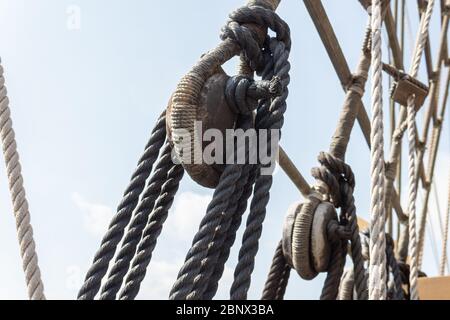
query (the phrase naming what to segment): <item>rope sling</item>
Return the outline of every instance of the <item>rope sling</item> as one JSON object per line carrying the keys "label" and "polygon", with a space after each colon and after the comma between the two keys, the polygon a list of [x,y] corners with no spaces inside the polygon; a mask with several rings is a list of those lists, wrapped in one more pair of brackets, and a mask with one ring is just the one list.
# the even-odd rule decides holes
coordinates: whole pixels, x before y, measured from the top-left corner
{"label": "rope sling", "polygon": [[[417,79],[422,55],[429,59],[429,28],[435,1],[420,2],[420,24],[409,74],[403,72],[403,54],[396,37],[389,0],[360,1],[368,13],[368,22],[357,67],[353,74],[345,70],[346,63],[321,1],[303,0],[323,41],[345,90],[345,97],[337,127],[327,152],[321,152],[318,157],[319,166],[310,170],[316,184],[309,186],[299,172],[290,172],[305,200],[291,205],[285,220],[281,239],[277,245],[262,295],[262,300],[283,300],[293,268],[303,280],[314,280],[321,272],[326,274],[320,300],[419,300],[418,278],[425,275],[421,269],[429,196],[446,107],[450,78],[449,74],[441,110],[438,116],[439,86],[442,66],[444,61],[450,9],[450,1],[443,2],[440,44],[436,64],[429,73],[430,89]],[[249,209],[230,292],[230,300],[247,300],[274,176],[265,172],[269,167],[258,158],[257,164],[251,164],[251,146],[238,144],[224,165],[196,162],[204,148],[196,135],[195,123],[202,119],[203,129],[257,130],[257,142],[267,142],[266,153],[273,157],[279,152],[271,147],[276,139],[273,133],[282,130],[289,95],[291,38],[289,26],[275,12],[281,0],[250,0],[247,5],[234,11],[222,31],[220,44],[204,55],[180,81],[165,110],[157,120],[146,146],[90,267],[78,295],[78,300],[131,300],[137,297],[181,181],[186,173],[200,185],[214,189],[214,193],[169,295],[170,300],[212,300],[216,294],[245,212]],[[0,130],[29,298],[35,300],[45,299],[11,119],[3,72],[0,64]],[[345,157],[355,122],[360,124],[371,151],[370,226],[367,230],[359,230],[355,197],[356,178]],[[395,81],[391,94],[392,104],[400,104],[397,127],[392,131],[390,155],[385,163],[382,76],[383,70]],[[394,183],[400,172],[402,138],[406,131],[408,136],[408,211],[403,212]],[[382,63],[382,21],[388,32],[394,65]],[[417,113],[429,93],[430,97],[425,117],[423,138],[419,140],[416,123]],[[396,242],[385,227],[392,218],[392,209],[397,213],[398,225],[405,226]],[[444,275],[450,212],[448,208],[444,226],[440,273]],[[227,76],[221,65],[236,56],[240,58],[237,76]],[[368,117],[362,102],[370,72],[371,80],[371,101],[372,119]],[[416,201],[420,180],[427,193],[417,227]],[[423,164],[429,128],[433,119],[433,124],[428,172]],[[280,148],[280,163],[285,171],[287,156]],[[345,269],[347,254],[352,259],[352,269]],[[245,164],[235,164],[237,155],[244,155]],[[271,133],[263,136],[262,128]],[[210,114],[220,114],[219,120]]]}

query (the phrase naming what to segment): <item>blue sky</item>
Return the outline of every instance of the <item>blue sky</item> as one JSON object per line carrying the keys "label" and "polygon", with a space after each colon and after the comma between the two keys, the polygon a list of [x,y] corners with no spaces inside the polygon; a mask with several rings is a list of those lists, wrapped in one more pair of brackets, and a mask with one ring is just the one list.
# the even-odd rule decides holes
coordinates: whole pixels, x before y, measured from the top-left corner
{"label": "blue sky", "polygon": [[[242,5],[244,0],[149,1],[89,0],[0,0],[0,55],[2,59],[30,206],[40,264],[47,296],[54,299],[74,299],[108,222],[113,213],[156,119],[165,106],[180,77],[189,70],[201,55],[218,43],[220,30],[232,10]],[[344,97],[340,84],[302,0],[282,1],[279,13],[290,25],[292,34],[291,62],[292,66],[290,91],[282,144],[300,170],[311,184],[310,169],[317,165],[316,158],[319,152],[328,150]],[[151,263],[139,299],[166,298],[191,242],[212,192],[200,187],[185,177]],[[250,293],[250,298],[259,298],[274,249],[281,235],[281,228],[287,207],[302,197],[282,172],[277,171]],[[27,298],[22,272],[13,218],[4,170],[0,170],[0,252],[3,258],[0,267],[0,298]],[[323,1],[351,68],[356,66],[367,17],[357,0],[335,1]],[[355,127],[346,159],[357,175],[356,201],[359,215],[367,218],[369,209],[369,152],[359,128]],[[447,121],[441,142],[436,181],[442,211],[445,207],[449,159],[449,127]],[[300,280],[293,272],[287,293],[289,299],[315,299],[319,297],[324,277],[308,282]],[[409,65],[417,24],[415,1],[407,1],[409,17],[406,39],[405,65]],[[237,254],[236,247],[228,264],[218,297],[227,298]],[[431,244],[427,239],[424,269],[430,275],[437,274]],[[72,30],[68,25],[72,8],[80,9],[80,29]],[[431,26],[432,48],[436,53],[439,19],[436,14]],[[434,206],[430,210],[437,240],[441,240]],[[235,65],[232,61],[225,69],[231,74]],[[370,100],[367,95],[364,100],[369,113]],[[386,114],[389,107],[385,98]]]}

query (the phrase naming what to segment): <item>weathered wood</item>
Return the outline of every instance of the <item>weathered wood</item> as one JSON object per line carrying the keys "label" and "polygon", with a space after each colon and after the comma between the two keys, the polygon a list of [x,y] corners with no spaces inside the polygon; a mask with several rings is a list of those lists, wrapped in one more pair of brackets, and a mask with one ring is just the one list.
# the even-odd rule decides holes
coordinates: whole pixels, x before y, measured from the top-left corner
{"label": "weathered wood", "polygon": [[423,278],[418,278],[418,286],[419,296],[420,300],[450,300],[450,277],[427,277]]}
{"label": "weathered wood", "polygon": [[311,193],[311,187],[300,172],[296,167],[282,147],[280,145],[279,150],[279,157],[278,161],[280,166],[286,174],[298,189],[305,198]]}

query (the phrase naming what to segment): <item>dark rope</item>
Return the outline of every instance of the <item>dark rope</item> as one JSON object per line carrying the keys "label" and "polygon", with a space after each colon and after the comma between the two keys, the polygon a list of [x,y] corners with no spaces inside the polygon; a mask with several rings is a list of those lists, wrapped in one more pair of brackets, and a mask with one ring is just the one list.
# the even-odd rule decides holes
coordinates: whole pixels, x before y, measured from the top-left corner
{"label": "dark rope", "polygon": [[179,272],[177,279],[170,293],[170,300],[185,300],[192,290],[195,278],[200,273],[203,259],[207,256],[209,244],[213,241],[215,232],[219,225],[222,219],[222,214],[226,211],[230,197],[232,197],[238,180],[240,179],[242,171],[242,166],[228,165],[225,168],[218,185],[214,193],[213,198],[209,205],[205,216],[202,220],[199,230],[194,238],[192,246],[188,252],[183,266]]}
{"label": "dark rope", "polygon": [[108,269],[109,264],[115,253],[117,246],[123,237],[124,231],[130,220],[133,212],[138,203],[139,197],[143,190],[147,179],[150,175],[154,164],[158,157],[160,150],[163,145],[166,138],[166,118],[164,113],[158,120],[153,130],[144,152],[139,161],[136,169],[131,178],[131,180],[118,207],[116,215],[113,217],[108,230],[103,238],[99,249],[96,254],[92,265],[86,274],[85,281],[78,294],[78,299],[83,300],[93,300],[101,286],[101,282]]}
{"label": "dark rope", "polygon": [[[350,241],[351,245],[351,255],[354,266],[354,273],[356,293],[358,299],[363,300],[367,299],[367,284],[365,280],[365,274],[364,261],[362,255],[361,241],[358,228],[355,201],[353,194],[355,186],[355,178],[350,166],[341,160],[328,153],[321,152],[318,159],[322,166],[319,168],[313,168],[312,173],[315,178],[326,183],[331,194],[331,199],[336,207],[341,207],[341,214],[340,218],[341,222],[347,226],[351,235]],[[333,175],[338,183],[338,188],[336,189],[336,182],[331,183],[328,181],[333,180]]]}
{"label": "dark rope", "polygon": [[[250,212],[247,221],[246,229],[243,236],[242,246],[239,253],[238,263],[235,269],[234,280],[230,292],[231,300],[242,300],[246,299],[251,280],[251,275],[254,269],[255,257],[258,251],[259,245],[259,241],[262,231],[262,227],[266,213],[266,207],[269,201],[273,178],[271,174],[258,175],[254,190],[254,195],[250,207]],[[286,100],[288,95],[288,90],[290,65],[288,60],[289,52],[284,43],[272,38],[270,45],[270,49],[273,54],[273,70],[274,76],[279,77],[283,86],[283,95],[272,100],[268,112],[261,114],[260,109],[258,112],[261,116],[256,118],[256,129],[281,129],[284,122],[284,114],[287,108]],[[268,149],[271,144],[272,137],[268,133]],[[267,150],[273,153],[274,150]]]}
{"label": "dark rope", "polygon": [[331,257],[327,271],[327,275],[320,299],[323,300],[336,300],[339,293],[339,288],[344,270],[345,263],[345,259],[347,252],[348,237],[351,235],[345,233],[345,229],[336,221],[331,221],[327,227],[328,240],[331,242]]}
{"label": "dark rope", "polygon": [[231,249],[235,242],[237,232],[240,226],[242,221],[242,217],[246,210],[248,205],[248,200],[252,193],[253,189],[253,185],[255,181],[255,174],[256,174],[254,166],[247,166],[248,169],[250,167],[248,180],[241,197],[238,202],[238,206],[235,213],[222,248],[218,261],[212,274],[207,288],[204,294],[203,299],[208,300],[212,299],[215,295],[217,291],[218,287],[218,283],[222,276],[225,268],[225,264],[229,257]]}
{"label": "dark rope", "polygon": [[135,255],[137,246],[142,237],[142,233],[147,223],[148,218],[154,207],[156,201],[161,191],[162,186],[169,178],[167,174],[174,165],[172,159],[171,154],[172,150],[168,142],[163,149],[161,156],[142,196],[131,221],[128,230],[123,239],[121,247],[115,259],[115,262],[110,271],[106,282],[102,287],[100,299],[105,300],[114,300],[123,283],[123,280],[129,269],[131,261]]}
{"label": "dark rope", "polygon": [[280,241],[277,247],[275,252],[267,279],[264,288],[261,300],[281,300],[283,299],[290,273],[291,268],[288,264],[283,253],[282,242]]}
{"label": "dark rope", "polygon": [[[199,230],[194,239],[193,244],[187,255],[185,262],[170,293],[170,299],[198,299],[203,297],[206,289],[207,296],[212,298],[213,293],[217,290],[216,283],[223,272],[224,264],[229,254],[229,248],[222,251],[216,249],[219,242],[234,243],[236,222],[240,222],[242,213],[236,214],[237,218],[233,221],[233,211],[237,210],[238,205],[229,204],[237,188],[238,179],[247,180],[249,175],[243,173],[243,166],[227,165],[223,173]],[[222,39],[233,39],[241,48],[244,56],[251,67],[255,70],[262,72],[267,68],[267,54],[259,45],[256,35],[249,29],[243,25],[245,20],[254,21],[256,15],[262,15],[256,23],[264,23],[263,27],[275,28],[275,32],[281,37],[280,41],[287,41],[281,36],[290,34],[288,27],[273,11],[258,7],[245,7],[238,10],[230,16],[231,20],[223,30]],[[276,53],[272,50],[282,64],[278,66],[280,70],[278,75],[283,93],[281,97],[273,99],[274,103],[274,110],[266,120],[269,124],[262,128],[281,128],[283,121],[283,114],[286,108],[285,101],[287,94],[286,86],[290,82],[283,72],[288,73],[289,67],[287,60],[288,51],[283,44],[282,49]],[[257,191],[258,185],[256,181],[255,196],[261,198],[261,192],[267,193],[259,186],[259,196]],[[212,262],[220,260],[220,265],[215,269],[211,268]],[[215,235],[218,229],[221,233],[219,239],[214,245]],[[239,17],[241,23],[234,21],[233,16]],[[243,83],[241,88],[248,89],[247,83]],[[213,281],[208,284],[208,277],[214,277]],[[246,112],[249,108],[245,106],[241,109]],[[228,229],[232,229],[228,236],[226,236]],[[277,28],[285,28],[283,33]],[[238,102],[237,108],[244,106]],[[239,184],[238,188],[244,188],[243,184]],[[214,250],[209,250],[211,242]],[[290,41],[285,43],[290,48]],[[268,201],[263,200],[260,205]],[[273,43],[280,42],[274,39]],[[235,197],[234,202],[240,199]],[[278,48],[274,44],[273,49]],[[266,78],[262,80],[272,80]],[[268,90],[274,92],[278,90]],[[259,179],[261,184],[263,179]],[[270,188],[271,183],[267,184]],[[206,267],[202,266],[206,263]]]}
{"label": "dark rope", "polygon": [[147,268],[151,260],[153,251],[155,247],[164,223],[168,217],[168,213],[173,203],[175,195],[178,190],[180,182],[184,174],[184,168],[180,165],[175,165],[167,172],[167,180],[162,187],[160,194],[155,203],[153,212],[150,215],[146,226],[142,233],[142,237],[137,248],[136,254],[132,262],[131,268],[125,280],[124,286],[119,295],[119,300],[130,300],[135,298],[139,292],[141,282],[145,277]]}

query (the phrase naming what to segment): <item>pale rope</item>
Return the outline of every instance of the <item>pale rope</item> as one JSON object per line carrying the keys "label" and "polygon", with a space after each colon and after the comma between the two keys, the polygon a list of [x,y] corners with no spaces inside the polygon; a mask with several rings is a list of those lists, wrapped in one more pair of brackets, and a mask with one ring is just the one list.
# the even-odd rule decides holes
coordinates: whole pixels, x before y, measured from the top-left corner
{"label": "pale rope", "polygon": [[383,134],[384,130],[383,125],[382,92],[382,44],[381,29],[382,23],[381,0],[374,0],[372,4],[372,17],[371,21],[372,39],[372,107],[371,154],[371,205],[370,242],[369,283],[369,300],[385,300],[387,291],[386,284],[386,257],[385,252],[386,244],[384,227],[386,218],[385,216],[384,197],[384,161]]}
{"label": "pale rope", "polygon": [[[409,229],[409,236],[408,253],[410,257],[410,273],[409,277],[410,285],[410,300],[419,300],[417,289],[418,275],[418,258],[419,253],[418,249],[416,225],[416,210],[417,188],[417,180],[418,170],[416,170],[416,144],[417,134],[415,126],[416,107],[415,104],[415,96],[413,95],[408,98],[407,115],[407,122],[409,149],[409,195],[408,199]],[[430,20],[431,20],[435,0],[429,0],[425,13],[422,17],[420,28],[415,49],[415,53],[413,57],[410,76],[416,78],[418,75],[420,64],[428,36]]]}
{"label": "pale rope", "polygon": [[440,275],[443,276],[445,275],[445,268],[447,261],[447,248],[449,231],[450,215],[450,174],[449,176],[448,197],[448,201],[446,215],[444,229],[443,239],[443,243],[442,254],[440,264]]}
{"label": "pale rope", "polygon": [[416,113],[415,108],[415,96],[411,95],[408,100],[407,112],[408,132],[409,156],[409,201],[408,207],[409,219],[409,246],[408,251],[410,258],[410,274],[409,278],[410,284],[410,300],[418,300],[417,284],[418,276],[418,251],[417,242],[416,219],[416,207],[417,189],[416,182],[417,178],[416,173],[416,160],[415,156],[416,148],[416,141],[415,118]]}
{"label": "pale rope", "polygon": [[30,221],[30,214],[23,184],[23,180],[15,138],[15,134],[13,129],[10,115],[9,102],[3,74],[3,68],[0,64],[0,133],[7,172],[9,187],[12,199],[21,254],[29,298],[33,300],[44,300],[43,286],[33,237],[33,230]]}

